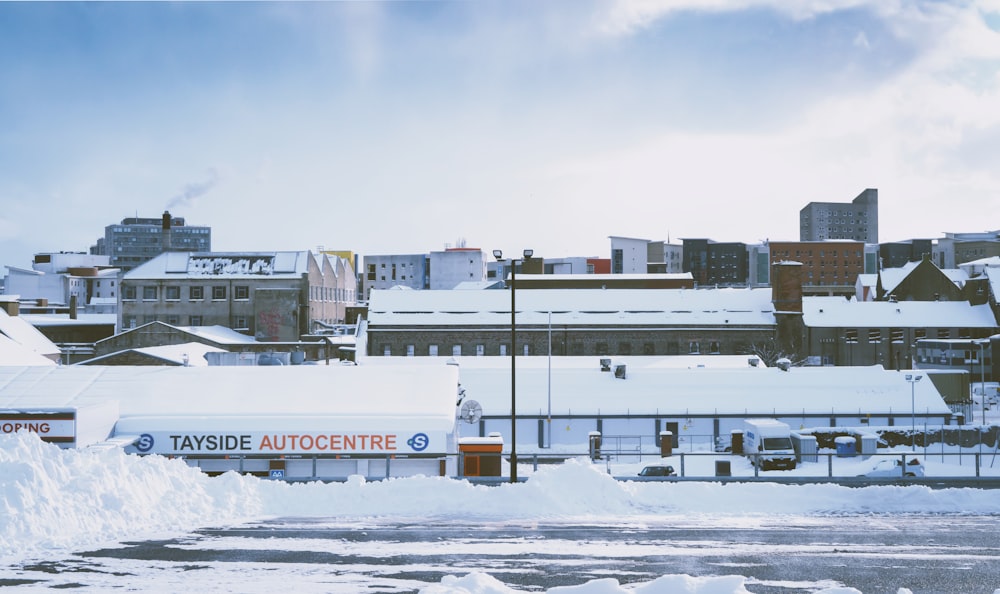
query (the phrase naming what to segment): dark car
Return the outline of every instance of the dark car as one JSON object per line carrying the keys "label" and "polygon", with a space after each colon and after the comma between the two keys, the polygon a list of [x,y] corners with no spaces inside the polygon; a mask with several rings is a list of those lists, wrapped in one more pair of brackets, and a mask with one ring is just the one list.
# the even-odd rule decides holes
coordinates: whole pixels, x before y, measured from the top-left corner
{"label": "dark car", "polygon": [[658,464],[654,465],[650,465],[643,468],[638,474],[639,476],[652,477],[658,477],[677,476],[674,469],[671,465]]}

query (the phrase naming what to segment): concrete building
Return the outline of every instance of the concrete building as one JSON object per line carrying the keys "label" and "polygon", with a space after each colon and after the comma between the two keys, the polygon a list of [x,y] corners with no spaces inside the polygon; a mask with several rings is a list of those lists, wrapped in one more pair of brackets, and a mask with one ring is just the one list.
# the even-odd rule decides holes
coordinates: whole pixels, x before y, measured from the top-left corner
{"label": "concrete building", "polygon": [[5,294],[17,295],[25,306],[24,311],[29,311],[32,302],[41,309],[36,311],[60,310],[69,313],[108,313],[108,308],[104,305],[112,300],[116,301],[119,270],[109,266],[109,256],[64,252],[54,253],[40,253],[35,255],[31,269],[7,266],[8,272],[4,280]]}
{"label": "concrete building", "polygon": [[365,301],[369,300],[372,290],[382,290],[397,287],[418,290],[430,289],[429,273],[430,261],[426,254],[401,254],[399,255],[369,255],[363,256],[362,294]]}
{"label": "concrete building", "polygon": [[453,289],[461,283],[484,283],[487,279],[487,257],[480,248],[455,247],[440,251],[431,252],[429,256],[430,279],[429,288],[433,290],[444,290]]}
{"label": "concrete building", "polygon": [[113,267],[128,271],[154,258],[162,253],[171,251],[192,252],[211,252],[211,228],[206,226],[187,226],[183,217],[174,217],[166,210],[160,218],[125,218],[118,224],[108,225],[105,229],[105,234],[90,250],[91,254],[108,256]]}
{"label": "concrete building", "polygon": [[870,244],[878,244],[878,189],[867,189],[862,192],[850,203],[810,202],[800,212],[800,241],[822,241],[830,239],[848,239]]}
{"label": "concrete building", "polygon": [[932,258],[937,266],[942,269],[955,268],[965,263],[988,258],[1000,256],[1000,230],[977,233],[946,233],[945,237],[937,239],[933,248]]}
{"label": "concrete building", "polygon": [[611,274],[644,274],[648,272],[649,253],[648,248],[649,240],[644,239],[614,236],[610,236],[611,244]]}
{"label": "concrete building", "polygon": [[218,325],[237,330],[263,341],[294,341],[324,326],[344,323],[347,307],[356,304],[354,268],[343,257],[319,256],[307,251],[295,252],[188,253],[184,252],[165,253],[122,276],[119,310],[119,329],[124,330],[155,321],[173,325],[195,326]]}

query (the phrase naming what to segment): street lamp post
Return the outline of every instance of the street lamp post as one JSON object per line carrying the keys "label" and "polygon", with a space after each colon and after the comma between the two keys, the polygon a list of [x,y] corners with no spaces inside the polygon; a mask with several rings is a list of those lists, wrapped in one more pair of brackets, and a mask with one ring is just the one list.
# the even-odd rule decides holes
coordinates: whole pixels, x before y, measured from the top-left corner
{"label": "street lamp post", "polygon": [[[510,288],[511,294],[511,347],[510,351],[511,363],[511,433],[510,482],[514,483],[518,482],[517,473],[516,434],[516,287],[515,283],[516,277],[516,263],[529,260],[533,254],[533,250],[526,248],[523,252],[523,261],[512,258],[508,260],[510,264],[511,282]],[[493,255],[498,262],[503,261],[502,250],[493,250]]]}
{"label": "street lamp post", "polygon": [[986,417],[985,413],[986,409],[985,405],[986,401],[985,374],[985,347],[986,341],[983,340],[978,341],[980,348],[980,359],[979,361],[981,373],[981,396],[982,422],[984,427],[986,423]]}
{"label": "street lamp post", "polygon": [[906,374],[905,379],[911,386],[911,449],[915,451],[915,384],[922,379],[922,375],[918,374]]}

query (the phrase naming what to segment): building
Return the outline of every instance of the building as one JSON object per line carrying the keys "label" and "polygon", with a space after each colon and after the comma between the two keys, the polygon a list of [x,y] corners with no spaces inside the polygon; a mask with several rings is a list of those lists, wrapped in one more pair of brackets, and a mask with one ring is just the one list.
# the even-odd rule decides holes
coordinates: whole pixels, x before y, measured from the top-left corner
{"label": "building", "polygon": [[957,267],[968,262],[1000,256],[1000,230],[977,233],[946,233],[945,237],[937,239],[933,249],[932,258],[939,268],[945,269]]}
{"label": "building", "polygon": [[[610,274],[670,274],[686,272],[683,265],[683,250],[682,246],[662,241],[653,241],[645,239],[616,236],[610,236],[611,248]],[[599,269],[595,273],[602,273]]]}
{"label": "building", "polygon": [[192,252],[211,252],[211,228],[206,226],[187,226],[183,217],[174,217],[166,210],[160,218],[124,218],[120,224],[105,226],[105,234],[90,250],[91,254],[108,256],[112,267],[128,271],[154,258],[162,253],[171,251]]}
{"label": "building", "polygon": [[794,261],[802,264],[802,281],[803,293],[807,295],[836,295],[849,296],[854,294],[858,276],[865,272],[864,259],[864,243],[850,240],[828,240],[813,242],[790,242],[770,241],[769,252],[772,263],[784,261]]}
{"label": "building", "polygon": [[484,283],[487,279],[487,265],[486,256],[480,248],[455,247],[440,251],[431,252],[429,256],[429,289],[434,290],[444,290],[453,289],[457,286],[464,283]]}
{"label": "building", "polygon": [[851,203],[811,202],[800,211],[800,241],[824,241],[830,239],[847,239],[870,244],[878,244],[878,190],[869,188],[860,193]]}
{"label": "building", "polygon": [[930,256],[933,251],[933,239],[912,239],[910,240],[887,243],[878,245],[880,268],[900,268],[909,262],[920,261],[926,256]]}
{"label": "building", "polygon": [[27,307],[32,302],[44,311],[51,309],[75,314],[77,312],[106,313],[109,309],[103,305],[112,300],[116,301],[119,269],[110,267],[108,256],[67,252],[35,254],[31,269],[8,266],[8,273],[4,280],[6,294],[18,296]]}
{"label": "building", "polygon": [[319,256],[307,251],[294,252],[189,253],[185,252],[167,252],[122,275],[119,309],[119,329],[124,330],[159,320],[173,326],[224,326],[252,336],[261,341],[294,341],[323,327],[344,323],[348,307],[356,303],[354,270],[349,261],[333,256]]}
{"label": "building", "polygon": [[367,255],[363,257],[362,295],[365,301],[369,300],[372,291],[376,289],[381,290],[399,287],[417,290],[424,290],[430,288],[429,274],[430,262],[427,254],[411,254],[407,255]]}
{"label": "building", "polygon": [[694,283],[690,273],[608,274],[517,274],[515,281],[516,289],[694,289]]}
{"label": "building", "polygon": [[[517,312],[517,355],[552,355],[599,356],[706,354],[731,355],[749,353],[752,344],[775,341],[777,327],[771,289],[538,289],[518,291],[515,297]],[[456,356],[509,355],[511,342],[511,294],[507,291],[384,291],[374,291],[369,304],[366,354],[372,356]]]}
{"label": "building", "polygon": [[683,271],[691,274],[697,287],[715,286],[720,287],[743,287],[749,284],[749,252],[747,244],[736,242],[717,242],[707,239],[682,239],[683,257]]}

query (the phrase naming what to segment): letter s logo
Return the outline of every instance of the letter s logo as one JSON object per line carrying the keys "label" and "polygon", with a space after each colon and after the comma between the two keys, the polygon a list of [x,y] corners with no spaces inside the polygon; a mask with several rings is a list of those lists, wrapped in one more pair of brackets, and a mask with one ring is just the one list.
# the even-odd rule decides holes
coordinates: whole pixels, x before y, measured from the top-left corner
{"label": "letter s logo", "polygon": [[152,435],[148,434],[142,434],[139,438],[135,443],[135,446],[138,451],[143,453],[147,452],[151,450],[154,444],[154,439]]}
{"label": "letter s logo", "polygon": [[423,433],[418,433],[413,436],[406,442],[409,447],[418,452],[427,448],[429,444],[429,439],[427,435]]}

